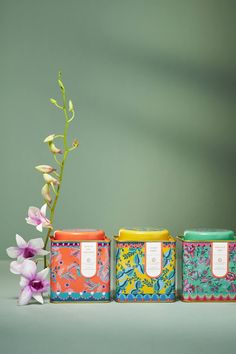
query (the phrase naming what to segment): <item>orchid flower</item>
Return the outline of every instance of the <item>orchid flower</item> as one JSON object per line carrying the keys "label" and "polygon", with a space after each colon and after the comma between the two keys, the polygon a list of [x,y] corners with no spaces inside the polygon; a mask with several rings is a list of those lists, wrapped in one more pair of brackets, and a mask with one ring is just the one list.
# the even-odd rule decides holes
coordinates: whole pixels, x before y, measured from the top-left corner
{"label": "orchid flower", "polygon": [[31,225],[36,226],[36,229],[41,232],[42,232],[43,228],[52,228],[52,226],[49,219],[46,218],[46,212],[47,204],[45,203],[40,209],[36,207],[29,207],[28,212],[28,218],[26,218],[26,222]]}
{"label": "orchid flower", "polygon": [[45,173],[50,173],[56,171],[56,169],[49,165],[39,165],[34,168],[40,172]]}
{"label": "orchid flower", "polygon": [[49,287],[49,283],[46,279],[50,268],[46,268],[41,271],[37,273],[37,268],[35,263],[31,260],[25,260],[22,264],[20,273],[21,275],[20,284],[21,290],[18,302],[19,305],[24,305],[28,304],[32,297],[43,305],[43,299],[42,294],[47,291]]}
{"label": "orchid flower", "polygon": [[78,139],[74,139],[72,144],[74,148],[77,148],[79,145],[79,140]]}
{"label": "orchid flower", "polygon": [[[67,134],[69,125],[74,118],[75,114],[73,103],[70,99],[67,103],[65,88],[62,81],[61,72],[59,72],[58,81],[62,97],[62,105],[58,104],[56,100],[52,98],[50,99],[51,103],[63,111],[65,120],[64,134],[51,134],[44,139],[44,143],[47,143],[52,154],[56,162],[60,167],[58,173],[55,168],[49,165],[39,165],[35,166],[36,170],[43,174],[45,183],[41,189],[41,193],[46,203],[40,209],[32,206],[28,208],[28,217],[25,219],[28,224],[35,226],[38,231],[42,232],[44,228],[48,228],[44,243],[42,238],[31,239],[27,243],[20,235],[16,234],[16,242],[17,246],[7,248],[7,253],[10,258],[17,258],[10,265],[10,271],[15,274],[21,274],[20,284],[21,290],[18,303],[22,305],[28,304],[32,297],[43,304],[43,293],[47,291],[49,287],[49,283],[46,279],[49,271],[47,267],[47,259],[46,255],[51,252],[46,251],[47,245],[50,238],[53,220],[56,207],[60,193],[60,187],[62,180],[65,162],[69,153],[80,145],[77,139],[73,141],[72,148],[67,145]],[[45,269],[37,273],[37,262],[30,259],[38,255],[44,257],[44,265]],[[63,150],[57,147],[54,143],[56,138],[63,138]],[[50,210],[50,215],[49,220],[46,216],[46,212],[47,204]],[[57,154],[62,154],[61,159],[57,159]],[[55,195],[51,196],[50,194],[51,188]]]}
{"label": "orchid flower", "polygon": [[[37,255],[44,256],[48,254],[49,252],[43,249],[44,245],[43,239],[41,238],[37,238],[29,240],[29,242],[26,242],[20,235],[16,234],[16,240],[17,246],[15,247],[10,247],[5,250],[10,258],[17,258],[17,261],[22,262],[24,259],[31,258]],[[15,263],[19,263],[17,262],[11,262],[13,263],[12,267],[14,267]],[[15,272],[13,271],[13,273],[17,273]]]}
{"label": "orchid flower", "polygon": [[47,184],[59,185],[60,184],[58,180],[50,175],[51,174],[44,173],[43,176],[44,179]]}
{"label": "orchid flower", "polygon": [[53,142],[49,142],[49,146],[50,150],[53,154],[62,154],[62,150],[56,147],[54,143]]}
{"label": "orchid flower", "polygon": [[54,140],[55,136],[55,134],[52,134],[48,136],[44,139],[44,143],[50,143]]}
{"label": "orchid flower", "polygon": [[48,183],[44,184],[44,185],[41,190],[41,193],[43,197],[46,202],[51,203],[52,199],[52,198],[50,194],[50,189]]}
{"label": "orchid flower", "polygon": [[69,112],[73,112],[74,110],[73,104],[71,100],[69,100],[68,104],[69,108]]}
{"label": "orchid flower", "polygon": [[57,107],[58,107],[58,108],[63,110],[63,106],[60,106],[57,101],[53,98],[50,98],[50,102]]}

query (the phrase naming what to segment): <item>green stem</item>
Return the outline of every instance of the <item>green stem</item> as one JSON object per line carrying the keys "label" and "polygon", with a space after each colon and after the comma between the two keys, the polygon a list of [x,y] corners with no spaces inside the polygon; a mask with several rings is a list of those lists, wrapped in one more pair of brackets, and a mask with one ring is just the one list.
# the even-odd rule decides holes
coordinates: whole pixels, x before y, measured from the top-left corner
{"label": "green stem", "polygon": [[68,149],[69,153],[70,152],[76,149],[77,147],[78,146],[74,146]]}
{"label": "green stem", "polygon": [[75,115],[74,111],[73,110],[71,118],[69,118],[68,122],[70,122],[74,119]]}
{"label": "green stem", "polygon": [[56,196],[57,194],[57,192],[53,184],[54,183],[51,183],[51,187],[53,191],[55,194]]}
{"label": "green stem", "polygon": [[[56,193],[53,203],[50,210],[50,217],[49,219],[52,226],[53,224],[55,214],[55,210],[58,200],[60,193],[61,186],[63,177],[65,164],[69,150],[67,144],[67,136],[69,124],[69,119],[66,106],[66,97],[65,92],[66,91],[62,90],[63,106],[63,110],[65,117],[65,124],[63,138],[63,143],[64,149],[63,158],[61,162],[60,163],[60,171],[58,175],[58,177],[60,184],[57,186]],[[47,245],[50,237],[51,231],[51,229],[49,229],[46,236],[44,247],[44,249],[47,249]],[[47,263],[47,259],[45,255],[44,257],[44,266],[46,269]],[[55,160],[59,161],[55,158],[55,154],[54,156]]]}
{"label": "green stem", "polygon": [[55,174],[55,176],[60,177],[60,175],[55,171],[53,171],[53,174]]}
{"label": "green stem", "polygon": [[51,208],[51,204],[50,206],[49,202],[47,202],[47,206],[50,210]]}
{"label": "green stem", "polygon": [[54,159],[59,166],[60,166],[60,168],[62,163],[57,159],[56,154],[53,154]]}

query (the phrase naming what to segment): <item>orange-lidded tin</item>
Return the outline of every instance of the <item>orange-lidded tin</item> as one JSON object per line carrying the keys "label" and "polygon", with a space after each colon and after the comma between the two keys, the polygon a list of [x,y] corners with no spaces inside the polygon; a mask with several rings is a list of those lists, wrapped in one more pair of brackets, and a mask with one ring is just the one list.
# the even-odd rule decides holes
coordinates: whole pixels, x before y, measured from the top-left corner
{"label": "orange-lidded tin", "polygon": [[110,301],[110,240],[106,236],[104,230],[84,229],[77,229],[73,230],[59,230],[55,231],[54,236],[51,240],[51,274],[50,278],[51,286],[50,298],[51,302],[77,302]]}

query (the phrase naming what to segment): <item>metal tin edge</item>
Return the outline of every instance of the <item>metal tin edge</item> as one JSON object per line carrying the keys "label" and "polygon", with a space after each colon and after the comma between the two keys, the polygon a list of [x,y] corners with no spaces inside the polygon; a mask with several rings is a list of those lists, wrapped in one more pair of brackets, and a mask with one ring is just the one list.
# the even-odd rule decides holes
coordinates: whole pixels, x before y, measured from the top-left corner
{"label": "metal tin edge", "polygon": [[176,239],[181,242],[194,243],[206,243],[219,242],[236,243],[236,238],[233,240],[202,240],[204,239],[200,240],[187,240],[183,239],[183,236],[177,236]]}

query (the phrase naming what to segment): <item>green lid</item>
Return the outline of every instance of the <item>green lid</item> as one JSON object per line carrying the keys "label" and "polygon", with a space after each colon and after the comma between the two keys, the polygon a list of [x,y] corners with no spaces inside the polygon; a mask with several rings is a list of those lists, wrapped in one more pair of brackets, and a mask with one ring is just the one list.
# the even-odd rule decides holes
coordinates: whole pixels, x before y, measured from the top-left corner
{"label": "green lid", "polygon": [[230,230],[218,229],[189,229],[184,232],[184,239],[187,240],[233,240],[234,238],[234,232]]}

